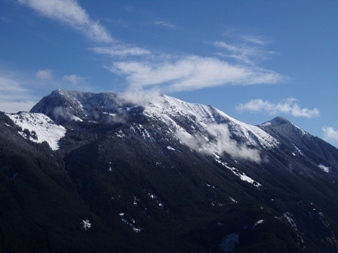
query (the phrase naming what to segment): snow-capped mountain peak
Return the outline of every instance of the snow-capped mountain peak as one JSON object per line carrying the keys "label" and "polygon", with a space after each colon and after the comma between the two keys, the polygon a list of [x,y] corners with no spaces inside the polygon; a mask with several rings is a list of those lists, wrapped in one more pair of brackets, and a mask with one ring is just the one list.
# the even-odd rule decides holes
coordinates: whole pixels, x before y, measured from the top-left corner
{"label": "snow-capped mountain peak", "polygon": [[279,143],[276,139],[259,127],[241,122],[229,116],[225,113],[211,106],[186,102],[166,95],[145,97],[140,103],[140,98],[136,101],[128,100],[126,96],[115,93],[95,93],[57,90],[45,97],[36,105],[32,108],[31,112],[37,112],[46,114],[56,122],[62,124],[73,121],[86,121],[94,123],[99,123],[110,124],[118,122],[135,121],[135,117],[145,117],[151,120],[162,121],[178,141],[194,150],[210,154],[221,154],[224,152],[229,154],[235,158],[241,158],[250,159],[257,162],[260,161],[259,149],[271,149],[277,146]]}
{"label": "snow-capped mountain peak", "polygon": [[280,116],[277,116],[271,120],[263,123],[260,125],[258,126],[261,127],[263,129],[268,127],[273,128],[284,128],[294,132],[299,133],[302,135],[307,135],[308,133],[304,130],[294,124],[286,119]]}
{"label": "snow-capped mountain peak", "polygon": [[176,135],[181,142],[196,150],[212,154],[221,154],[225,152],[235,157],[250,159],[256,161],[260,161],[258,150],[267,148],[271,149],[277,146],[279,143],[276,139],[258,127],[241,122],[229,116],[225,113],[211,106],[184,102],[178,99],[167,96],[162,96],[162,100],[157,100],[156,104],[150,103],[145,108],[144,114],[162,121],[166,123]]}

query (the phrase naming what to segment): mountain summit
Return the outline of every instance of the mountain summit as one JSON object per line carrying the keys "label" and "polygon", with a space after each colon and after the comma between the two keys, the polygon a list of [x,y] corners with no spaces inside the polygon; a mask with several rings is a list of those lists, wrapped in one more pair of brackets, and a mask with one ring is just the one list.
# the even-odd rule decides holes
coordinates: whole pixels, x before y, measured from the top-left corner
{"label": "mountain summit", "polygon": [[338,149],[299,128],[289,121],[280,117],[256,126],[244,123],[211,106],[189,103],[167,96],[132,97],[115,93],[97,93],[57,90],[39,101],[29,113],[0,114],[0,163],[2,167],[0,175],[0,194],[3,208],[0,213],[0,249],[5,252],[235,252],[337,252],[338,219],[336,215],[338,208]]}
{"label": "mountain summit", "polygon": [[193,149],[212,154],[221,154],[225,152],[236,157],[243,157],[257,161],[260,159],[258,153],[259,149],[270,149],[278,145],[278,141],[270,135],[258,127],[246,124],[232,118],[214,107],[197,104],[188,103],[168,96],[158,96],[145,99],[136,103],[129,100],[122,96],[115,93],[84,93],[73,91],[56,90],[44,98],[32,108],[31,113],[42,113],[48,116],[56,122],[65,125],[75,121],[93,124],[110,125],[121,123],[125,123],[134,124],[141,120],[148,123],[152,122],[155,124],[164,124],[166,129],[161,134],[168,134]]}

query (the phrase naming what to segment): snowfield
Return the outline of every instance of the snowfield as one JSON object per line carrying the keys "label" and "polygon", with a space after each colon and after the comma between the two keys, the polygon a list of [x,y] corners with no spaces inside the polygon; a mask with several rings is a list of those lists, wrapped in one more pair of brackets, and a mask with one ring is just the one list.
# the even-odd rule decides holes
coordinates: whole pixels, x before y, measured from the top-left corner
{"label": "snowfield", "polygon": [[37,143],[41,143],[45,141],[49,144],[50,148],[55,151],[59,149],[59,145],[58,143],[61,138],[65,136],[67,130],[62,126],[56,124],[47,116],[43,114],[39,113],[34,113],[20,112],[18,113],[10,113],[6,114],[15,124],[21,128],[20,134],[25,138]]}

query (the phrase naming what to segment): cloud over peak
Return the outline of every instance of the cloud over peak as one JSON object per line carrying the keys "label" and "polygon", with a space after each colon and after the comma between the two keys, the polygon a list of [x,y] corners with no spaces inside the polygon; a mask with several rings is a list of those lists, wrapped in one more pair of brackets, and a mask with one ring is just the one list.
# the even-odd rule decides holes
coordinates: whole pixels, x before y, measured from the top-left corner
{"label": "cloud over peak", "polygon": [[169,92],[189,90],[194,90],[219,86],[224,85],[248,85],[269,83],[276,83],[282,78],[278,73],[253,66],[237,65],[232,64],[213,57],[202,57],[194,56],[182,56],[174,57],[161,61],[118,61],[113,63],[109,70],[118,75],[124,75],[131,85],[142,87],[162,87],[165,91]]}
{"label": "cloud over peak", "polygon": [[67,81],[73,84],[74,85],[76,85],[81,82],[85,80],[85,78],[78,76],[74,74],[70,75],[65,75],[63,78],[63,80]]}
{"label": "cloud over peak", "polygon": [[261,99],[254,99],[247,102],[248,103],[240,104],[235,108],[239,111],[244,111],[257,112],[264,111],[272,115],[276,115],[280,113],[289,114],[295,117],[311,118],[320,116],[320,112],[317,108],[311,109],[305,108],[301,108],[296,102],[298,101],[294,98],[289,98],[287,99],[275,104]]}
{"label": "cloud over peak", "polygon": [[41,80],[50,80],[54,77],[53,76],[52,70],[48,69],[43,69],[45,70],[40,70],[35,73],[36,78],[40,79]]}

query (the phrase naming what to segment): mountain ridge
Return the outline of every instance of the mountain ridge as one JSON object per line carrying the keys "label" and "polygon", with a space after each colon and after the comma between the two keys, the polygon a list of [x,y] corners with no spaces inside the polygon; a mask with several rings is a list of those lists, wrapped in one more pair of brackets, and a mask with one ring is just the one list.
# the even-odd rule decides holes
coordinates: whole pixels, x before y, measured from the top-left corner
{"label": "mountain ridge", "polygon": [[[338,219],[335,214],[338,209],[337,187],[338,150],[332,146],[300,129],[292,123],[279,117],[255,127],[239,121],[211,106],[188,103],[165,95],[145,101],[133,100],[114,93],[88,93],[58,90],[41,99],[32,109],[30,113],[0,114],[0,194],[5,208],[0,214],[0,248],[5,252],[66,252],[71,249],[77,252],[227,252],[337,252]],[[59,148],[52,149],[42,140],[38,135],[48,136],[40,127],[47,131],[53,124],[64,127],[66,131],[56,139]],[[29,235],[27,240],[20,242],[15,238],[36,230],[35,235]],[[18,216],[21,225],[13,229],[12,223]],[[44,120],[47,116],[51,118],[51,122]],[[43,213],[48,212],[52,220]]]}

